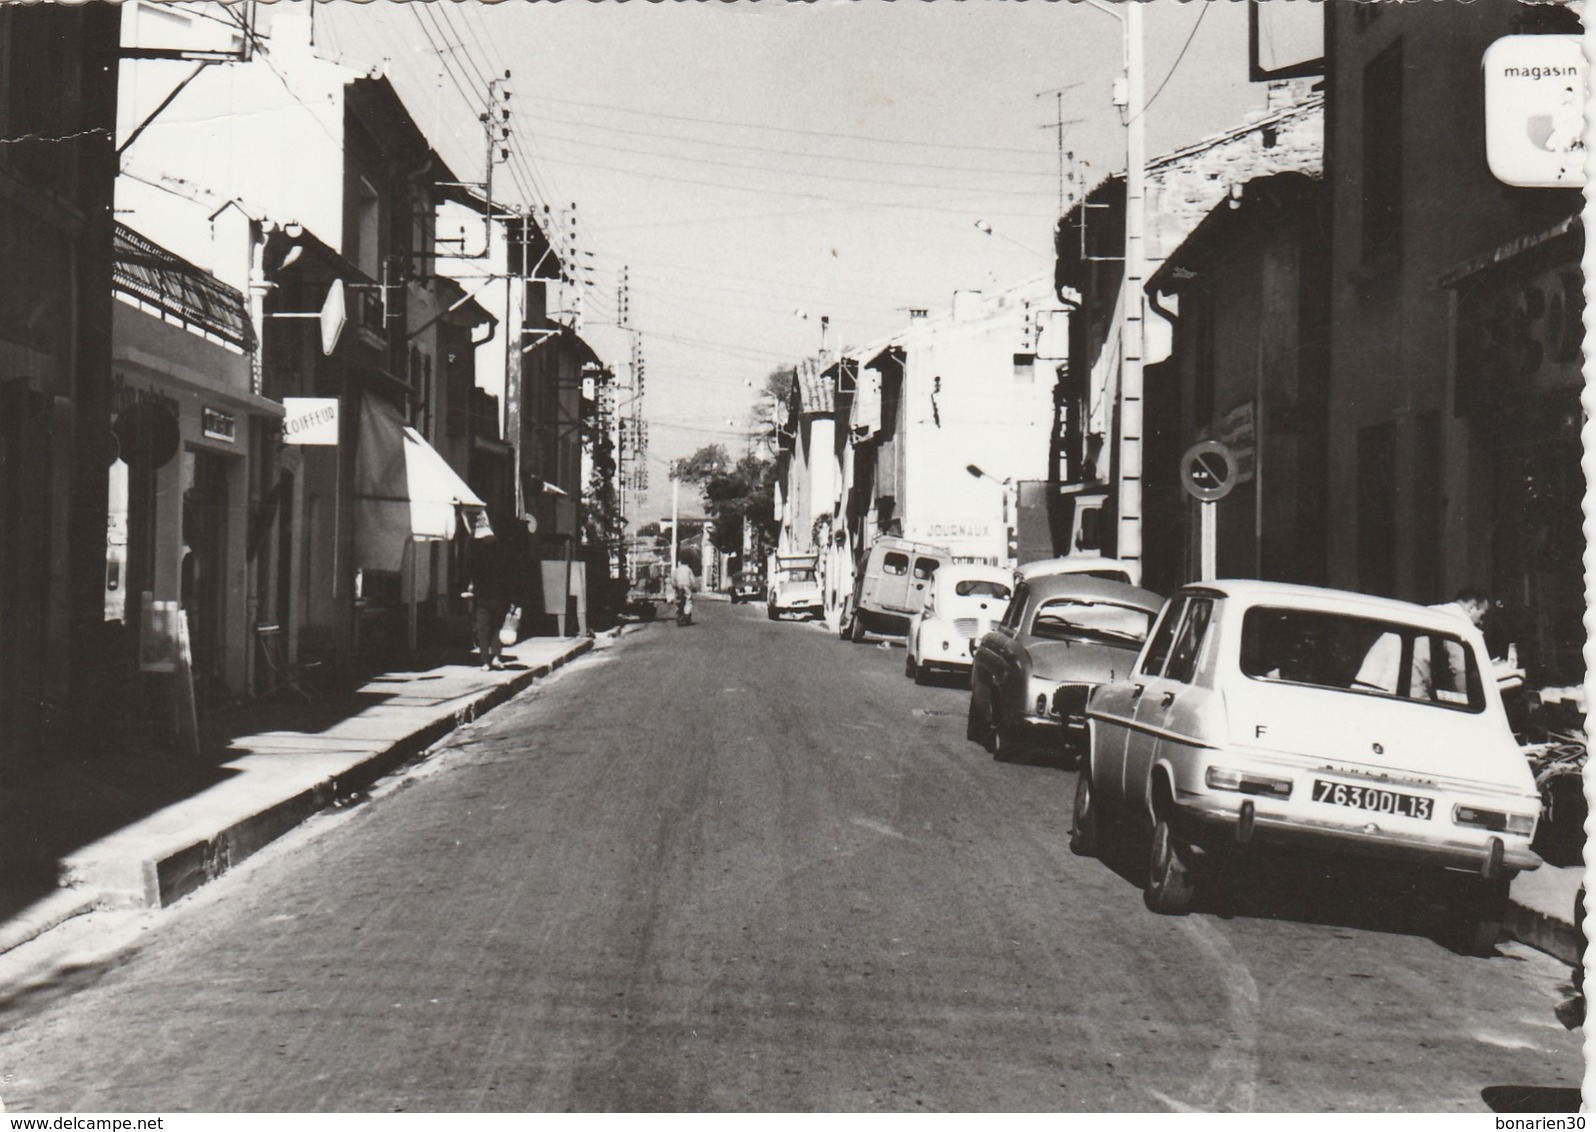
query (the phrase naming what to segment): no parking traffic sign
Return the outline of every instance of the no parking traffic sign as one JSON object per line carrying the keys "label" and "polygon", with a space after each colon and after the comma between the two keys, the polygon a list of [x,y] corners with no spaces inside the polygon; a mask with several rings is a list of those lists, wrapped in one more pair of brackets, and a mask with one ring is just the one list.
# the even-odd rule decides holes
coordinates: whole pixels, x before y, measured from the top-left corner
{"label": "no parking traffic sign", "polygon": [[1230,448],[1218,441],[1201,441],[1187,450],[1181,460],[1181,480],[1184,490],[1195,499],[1207,503],[1218,501],[1230,493],[1237,481],[1238,461]]}

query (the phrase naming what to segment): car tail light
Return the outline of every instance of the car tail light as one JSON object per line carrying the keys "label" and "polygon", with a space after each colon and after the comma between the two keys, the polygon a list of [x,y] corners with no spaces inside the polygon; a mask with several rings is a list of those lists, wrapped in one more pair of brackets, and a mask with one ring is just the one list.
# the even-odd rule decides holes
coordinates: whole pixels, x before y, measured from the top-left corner
{"label": "car tail light", "polygon": [[1293,783],[1291,779],[1274,777],[1220,767],[1209,767],[1205,774],[1205,782],[1210,789],[1233,791],[1251,795],[1267,795],[1284,798],[1290,797]]}
{"label": "car tail light", "polygon": [[1453,807],[1453,819],[1456,824],[1472,826],[1500,832],[1509,832],[1525,836],[1533,835],[1536,819],[1534,815],[1510,813],[1459,804]]}

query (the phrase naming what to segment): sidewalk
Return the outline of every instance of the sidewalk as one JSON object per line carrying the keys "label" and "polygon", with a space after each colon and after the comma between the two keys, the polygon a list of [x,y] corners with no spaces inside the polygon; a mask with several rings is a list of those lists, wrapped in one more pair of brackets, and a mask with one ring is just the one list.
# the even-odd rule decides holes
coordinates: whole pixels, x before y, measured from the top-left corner
{"label": "sidewalk", "polygon": [[25,789],[11,789],[0,798],[0,823],[7,827],[8,902],[0,904],[0,954],[21,945],[73,916],[101,908],[168,905],[222,873],[326,806],[360,791],[433,743],[594,646],[588,639],[528,638],[507,651],[505,670],[484,671],[470,664],[450,663],[375,676],[352,693],[311,705],[289,692],[206,721],[202,728],[203,759],[198,767],[167,762],[66,767]]}
{"label": "sidewalk", "polygon": [[1511,889],[1511,906],[1507,923],[1508,933],[1514,938],[1574,966],[1582,962],[1580,934],[1574,923],[1574,905],[1576,893],[1584,882],[1583,866],[1563,867],[1543,864],[1539,869],[1519,874],[1514,880]]}

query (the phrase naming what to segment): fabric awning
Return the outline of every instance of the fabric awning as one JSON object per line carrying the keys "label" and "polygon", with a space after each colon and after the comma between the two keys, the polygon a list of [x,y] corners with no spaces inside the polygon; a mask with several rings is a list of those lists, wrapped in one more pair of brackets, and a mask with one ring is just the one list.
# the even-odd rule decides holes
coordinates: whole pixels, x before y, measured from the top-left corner
{"label": "fabric awning", "polygon": [[362,569],[396,571],[402,567],[405,544],[411,541],[447,541],[457,532],[460,508],[468,511],[473,533],[486,534],[485,504],[446,461],[416,430],[404,424],[396,406],[369,395],[362,402],[355,472],[355,562]]}

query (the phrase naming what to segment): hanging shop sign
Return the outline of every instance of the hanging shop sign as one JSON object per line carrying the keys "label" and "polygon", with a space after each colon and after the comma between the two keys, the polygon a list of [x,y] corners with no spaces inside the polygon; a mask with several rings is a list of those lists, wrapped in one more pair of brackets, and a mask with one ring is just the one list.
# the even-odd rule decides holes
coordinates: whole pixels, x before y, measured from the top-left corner
{"label": "hanging shop sign", "polygon": [[283,403],[286,411],[283,422],[283,438],[285,443],[300,445],[337,445],[339,433],[339,398],[313,398],[285,397]]}
{"label": "hanging shop sign", "polygon": [[1587,69],[1580,35],[1517,35],[1500,38],[1487,49],[1483,57],[1487,162],[1493,175],[1506,184],[1524,187],[1583,187],[1586,149],[1584,139]]}
{"label": "hanging shop sign", "polygon": [[207,407],[202,407],[202,432],[204,437],[231,443],[236,441],[236,421],[233,414]]}

